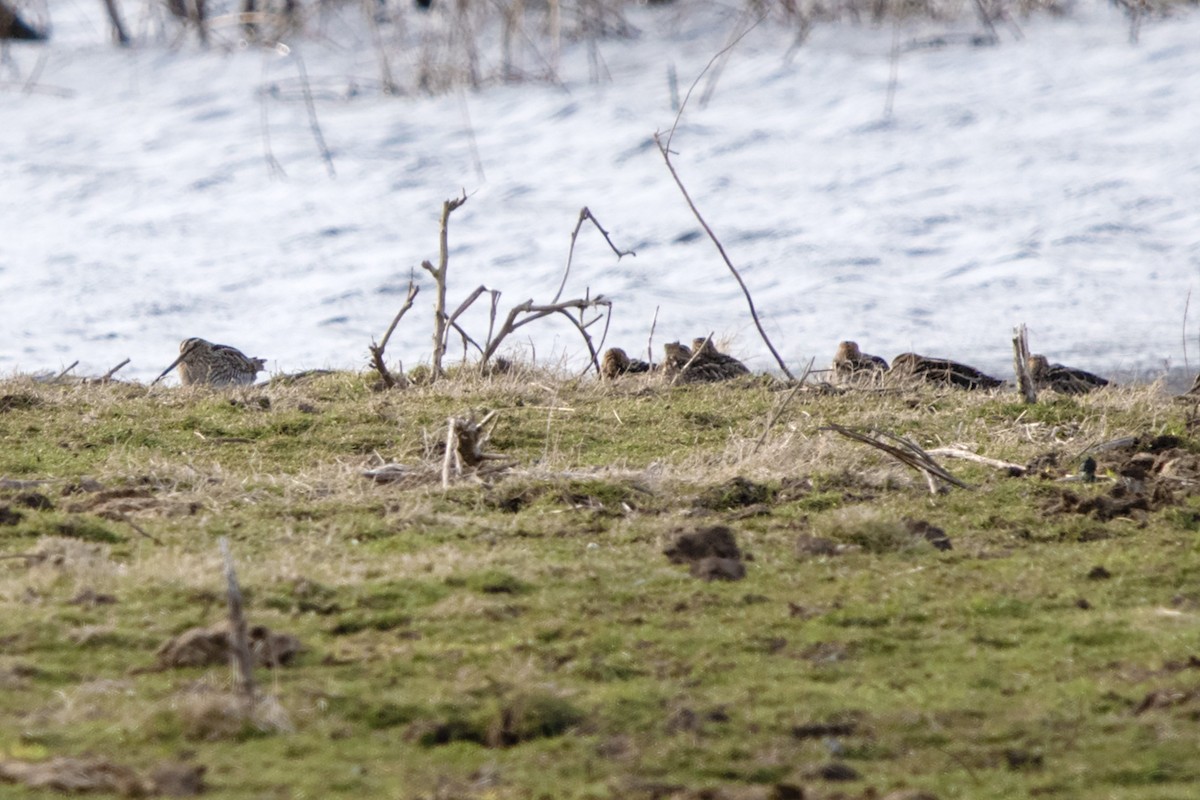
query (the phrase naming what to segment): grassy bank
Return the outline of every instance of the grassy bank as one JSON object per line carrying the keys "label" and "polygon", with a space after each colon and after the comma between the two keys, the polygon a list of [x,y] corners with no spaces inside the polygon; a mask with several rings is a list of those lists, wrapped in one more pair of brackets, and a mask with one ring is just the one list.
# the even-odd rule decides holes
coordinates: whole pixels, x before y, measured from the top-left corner
{"label": "grassy bank", "polygon": [[[1030,408],[1011,395],[925,390],[789,393],[765,381],[670,388],[653,378],[599,385],[535,373],[376,393],[368,375],[337,374],[222,393],[113,384],[58,386],[11,378],[0,388],[0,720],[0,757],[10,764],[73,756],[103,757],[147,776],[163,761],[205,766],[208,797],[591,798],[845,796],[1193,798],[1200,783],[1199,613],[1200,447],[1189,431],[1197,409],[1147,388],[1115,389],[1080,398],[1047,396]],[[219,537],[230,540],[251,623],[299,638],[304,649],[285,666],[255,672],[266,700],[249,709],[235,701],[229,666],[169,667],[155,651],[186,629],[220,623],[226,615]],[[924,478],[881,452],[823,429],[826,424],[886,428],[928,449],[951,445],[1031,468],[1024,476],[970,461],[938,459],[970,488],[931,494]],[[482,481],[466,477],[443,491],[440,464],[447,416],[499,411],[489,449],[512,465]],[[741,580],[705,580],[663,554],[682,536],[726,526],[740,548]],[[378,484],[361,473],[388,461],[406,466],[400,481]],[[1098,463],[1096,482],[1068,481],[1089,453]],[[3,797],[43,796],[43,792],[0,783]]]}

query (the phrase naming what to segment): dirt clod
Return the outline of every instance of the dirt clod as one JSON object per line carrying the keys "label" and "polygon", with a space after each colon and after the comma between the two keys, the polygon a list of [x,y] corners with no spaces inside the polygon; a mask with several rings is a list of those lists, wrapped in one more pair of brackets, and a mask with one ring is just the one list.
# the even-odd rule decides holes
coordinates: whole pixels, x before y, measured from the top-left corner
{"label": "dirt clod", "polygon": [[[223,623],[207,628],[195,628],[187,630],[164,643],[156,653],[158,669],[224,665],[230,662],[231,637],[228,625]],[[275,633],[264,626],[251,626],[247,632],[249,646],[256,666],[272,667],[289,664],[304,647],[296,637],[286,634]]]}
{"label": "dirt clod", "polygon": [[672,545],[663,551],[673,564],[691,564],[691,575],[705,580],[722,580],[735,581],[744,578],[746,573],[741,552],[730,529],[724,526],[713,526],[678,535]]}
{"label": "dirt clod", "polygon": [[672,563],[692,563],[708,557],[715,557],[741,560],[741,552],[737,545],[732,531],[727,526],[714,526],[699,529],[694,532],[680,534],[669,548],[664,551]]}
{"label": "dirt clod", "polygon": [[938,550],[947,551],[953,549],[950,539],[944,530],[924,520],[905,519],[904,522],[911,535],[922,537]]}
{"label": "dirt clod", "polygon": [[71,599],[67,601],[69,605],[76,605],[91,608],[102,605],[109,605],[117,603],[116,597],[110,594],[100,593],[89,587],[84,587]]}
{"label": "dirt clod", "polygon": [[204,781],[206,766],[183,763],[164,763],[152,770],[150,777],[157,795],[169,797],[193,797],[204,793],[207,787]]}
{"label": "dirt clod", "polygon": [[691,574],[695,577],[708,581],[717,580],[737,581],[745,577],[746,571],[744,564],[738,559],[730,558],[708,557],[692,563]]}
{"label": "dirt clod", "polygon": [[694,504],[698,507],[716,511],[729,510],[767,503],[772,498],[772,491],[767,485],[755,483],[739,475],[726,482],[709,487],[698,496]]}
{"label": "dirt clod", "polygon": [[843,762],[834,761],[820,766],[811,772],[811,777],[833,782],[854,781],[861,779],[861,774],[854,768]]}
{"label": "dirt clod", "polygon": [[834,737],[843,737],[853,735],[857,727],[854,722],[829,722],[827,723],[810,723],[794,726],[792,730],[792,736],[799,739]]}
{"label": "dirt clod", "polygon": [[38,492],[23,492],[13,497],[12,501],[14,505],[20,506],[34,510],[52,510],[54,506],[53,502],[45,495]]}

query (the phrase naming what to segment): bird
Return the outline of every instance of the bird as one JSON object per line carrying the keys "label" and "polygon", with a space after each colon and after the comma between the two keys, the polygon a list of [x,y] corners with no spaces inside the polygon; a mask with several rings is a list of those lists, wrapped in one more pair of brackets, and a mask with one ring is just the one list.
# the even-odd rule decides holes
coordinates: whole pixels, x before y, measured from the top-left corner
{"label": "bird", "polygon": [[1059,364],[1051,364],[1045,356],[1040,354],[1030,354],[1027,359],[1027,367],[1036,387],[1040,389],[1050,389],[1065,394],[1084,394],[1109,384],[1108,380],[1089,372]]}
{"label": "bird", "polygon": [[868,377],[874,378],[887,371],[889,366],[886,360],[880,357],[862,352],[855,341],[843,341],[839,344],[831,365],[836,381],[845,382]]}
{"label": "bird", "polygon": [[928,382],[968,389],[992,388],[1002,385],[1003,381],[988,375],[973,367],[946,359],[924,357],[914,353],[903,353],[893,358],[889,373],[904,377],[918,377]]}
{"label": "bird", "polygon": [[692,349],[678,342],[664,343],[664,360],[662,366],[664,373],[677,381],[690,382],[716,382],[732,379],[750,373],[744,364],[732,356],[719,352],[707,337],[693,339]]}
{"label": "bird", "polygon": [[265,369],[265,360],[249,357],[232,346],[212,343],[200,338],[193,337],[181,341],[179,357],[154,380],[155,384],[178,365],[182,385],[205,385],[217,387],[235,385],[248,385],[253,383],[257,373]]}
{"label": "bird", "polygon": [[712,342],[711,337],[698,337],[693,339],[691,351],[699,354],[693,367],[699,366],[700,371],[709,376],[709,380],[725,380],[749,374],[750,370],[739,360],[734,357],[719,351]]}
{"label": "bird", "polygon": [[662,369],[666,375],[675,375],[683,372],[691,360],[692,356],[691,350],[677,341],[664,344],[664,359],[662,363]]}
{"label": "bird", "polygon": [[631,359],[623,349],[614,347],[607,350],[603,356],[600,369],[602,378],[612,380],[623,374],[648,372],[652,367],[646,362],[636,359]]}

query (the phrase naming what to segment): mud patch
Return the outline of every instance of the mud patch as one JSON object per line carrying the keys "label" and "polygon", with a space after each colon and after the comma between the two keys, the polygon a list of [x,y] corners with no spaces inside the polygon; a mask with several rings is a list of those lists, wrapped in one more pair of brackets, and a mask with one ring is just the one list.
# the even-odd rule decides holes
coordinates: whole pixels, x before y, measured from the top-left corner
{"label": "mud patch", "polygon": [[1104,460],[1096,465],[1098,473],[1116,475],[1116,483],[1106,493],[1089,496],[1065,488],[1045,506],[1045,512],[1053,514],[1078,514],[1088,516],[1103,522],[1125,517],[1142,523],[1150,513],[1181,504],[1187,496],[1200,492],[1200,455],[1181,449],[1179,437],[1159,436],[1144,440],[1134,440],[1129,447],[1102,455]]}
{"label": "mud patch", "polygon": [[165,516],[186,516],[196,514],[201,508],[200,502],[192,501],[175,501],[161,498],[151,488],[130,486],[131,487],[106,488],[90,492],[86,497],[66,505],[65,510],[71,513],[89,513],[101,518],[112,521],[124,520],[127,515],[150,512]]}
{"label": "mud patch", "polygon": [[32,409],[42,404],[41,399],[34,395],[25,393],[11,393],[0,396],[0,413],[5,413],[13,411]]}
{"label": "mud patch", "polygon": [[176,763],[161,765],[153,770],[149,776],[143,776],[133,769],[102,758],[84,758],[56,757],[41,762],[0,761],[0,781],[21,784],[31,789],[49,790],[67,794],[100,793],[115,794],[124,797],[149,797],[156,796],[179,797],[197,796],[205,791],[204,776],[206,768],[202,766]]}
{"label": "mud patch", "polygon": [[716,511],[730,510],[768,503],[773,499],[774,493],[771,488],[764,484],[758,484],[738,475],[727,482],[708,487],[696,499],[694,503],[695,507]]}

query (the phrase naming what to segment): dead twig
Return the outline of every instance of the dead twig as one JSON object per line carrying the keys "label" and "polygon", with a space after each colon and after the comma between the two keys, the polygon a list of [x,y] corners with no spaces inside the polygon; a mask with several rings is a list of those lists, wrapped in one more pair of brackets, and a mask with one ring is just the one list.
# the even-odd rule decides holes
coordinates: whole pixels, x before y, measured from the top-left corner
{"label": "dead twig", "polygon": [[[935,478],[960,488],[969,489],[969,485],[950,474],[935,461],[927,452],[911,441],[877,429],[870,429],[865,433],[832,423],[821,429],[833,431],[847,438],[866,444],[882,451],[921,473],[926,479],[930,487],[931,493],[938,494],[938,487]],[[890,444],[878,437],[889,439],[898,444]]]}
{"label": "dead twig", "polygon": [[890,56],[889,77],[887,88],[883,117],[885,121],[889,121],[893,118],[894,100],[898,84],[900,45],[900,36],[899,17],[894,21],[893,32],[893,38]]}
{"label": "dead twig", "polygon": [[[286,173],[281,165],[275,157],[271,146],[268,105],[268,92],[261,88],[259,92],[260,102],[260,125],[263,147],[263,153],[269,169],[269,174],[272,179],[277,177],[286,178]],[[268,71],[268,62],[265,53],[262,64],[262,75],[263,87],[266,86]]]}
{"label": "dead twig", "polygon": [[739,272],[733,265],[722,244],[701,214],[687,191],[670,158],[670,146],[683,113],[693,92],[700,81],[708,71],[766,18],[766,13],[739,34],[711,59],[689,87],[665,141],[659,131],[654,134],[654,140],[672,177],[692,212],[718,250],[727,267],[736,279],[747,301],[753,321],[768,349],[776,360],[782,371],[790,381],[796,380],[770,341],[758,317],[752,297]]}
{"label": "dead twig", "polygon": [[771,429],[781,416],[783,412],[801,389],[805,388],[804,384],[807,378],[811,373],[815,358],[810,358],[804,372],[798,382],[793,386],[767,418],[762,433],[751,449],[749,455],[753,456],[763,445]]}
{"label": "dead twig", "polygon": [[465,191],[459,198],[444,201],[440,219],[439,236],[439,260],[436,269],[430,261],[423,261],[421,266],[431,274],[435,282],[434,332],[433,341],[434,348],[433,357],[433,379],[445,376],[442,363],[446,345],[446,330],[448,326],[448,318],[445,313],[448,263],[448,222],[450,214],[466,202],[467,198]]}
{"label": "dead twig", "polygon": [[298,49],[293,49],[292,54],[295,58],[301,83],[304,100],[312,134],[330,178],[336,178],[336,173],[331,152],[325,142],[316,111],[313,96],[304,61]]}
{"label": "dead twig", "polygon": [[[670,159],[669,147],[670,135],[664,143],[660,133],[656,132],[654,138],[671,175],[689,207],[716,247],[727,267],[733,275],[746,299],[754,323],[761,337],[782,371],[791,382],[796,380],[771,342],[759,318],[751,295],[738,270],[734,267],[721,242],[701,214],[690,196]],[[671,136],[675,131],[672,127]]]}
{"label": "dead twig", "polygon": [[[495,338],[489,341],[482,357],[484,368],[504,339],[520,327],[552,314],[561,314],[567,318],[581,334],[588,348],[593,367],[599,372],[599,358],[587,329],[598,320],[611,315],[611,301],[603,295],[598,295],[594,298],[586,297],[548,304],[534,304],[532,298],[511,309]],[[589,321],[582,319],[586,309],[603,306],[607,312]],[[580,315],[578,319],[571,314],[571,310],[577,310]],[[524,318],[517,319],[524,313]]]}
{"label": "dead twig", "polygon": [[106,382],[111,380],[115,373],[131,362],[131,358],[126,358],[107,372],[100,378],[100,382]]}
{"label": "dead twig", "polygon": [[629,250],[625,251],[621,250],[614,244],[608,231],[604,229],[586,206],[581,209],[576,225],[571,233],[567,261],[559,288],[551,302],[554,303],[558,302],[565,287],[570,271],[577,237],[584,222],[590,220],[602,235],[619,260],[626,255],[636,257],[636,252]]}
{"label": "dead twig", "polygon": [[410,277],[406,300],[390,324],[381,341],[378,345],[373,341],[369,346],[372,366],[378,371],[387,389],[399,385],[404,389],[407,385],[407,381],[404,377],[402,369],[399,381],[392,375],[385,364],[384,351],[391,336],[403,316],[412,306],[419,289],[414,280]]}
{"label": "dead twig", "polygon": [[247,627],[243,609],[243,601],[235,570],[228,539],[222,536],[218,542],[224,561],[224,571],[227,584],[227,598],[229,611],[231,656],[237,676],[238,687],[246,700],[252,704],[256,694],[256,687],[253,674],[253,659],[248,642]]}
{"label": "dead twig", "polygon": [[125,513],[120,513],[119,518],[137,533],[147,539],[161,546],[164,545],[162,541],[146,531],[138,525]]}
{"label": "dead twig", "polygon": [[1014,370],[1018,389],[1026,404],[1035,404],[1037,400],[1037,387],[1032,378],[1029,368],[1029,356],[1027,326],[1023,323],[1014,329],[1013,343],[1014,361]]}
{"label": "dead twig", "polygon": [[448,422],[442,469],[442,482],[443,490],[449,488],[452,477],[461,477],[466,469],[478,471],[485,461],[503,460],[502,456],[485,453],[484,449],[498,419],[498,412],[493,410],[476,423],[473,415],[467,418],[449,417]]}
{"label": "dead twig", "polygon": [[119,11],[116,0],[104,0],[104,4],[108,15],[114,41],[121,47],[128,47],[130,44],[130,38],[123,24]]}
{"label": "dead twig", "polygon": [[648,335],[647,350],[647,364],[653,368],[654,361],[653,346],[653,342],[654,334],[656,329],[657,319],[660,307],[656,306],[652,319]]}
{"label": "dead twig", "polygon": [[1022,465],[982,456],[971,451],[960,448],[950,447],[943,447],[925,451],[931,456],[940,456],[970,461],[988,466],[1008,472],[1011,476],[1016,477],[1024,476],[1027,472],[1027,468]]}
{"label": "dead twig", "polygon": [[78,365],[79,361],[77,360],[73,362],[54,377],[50,382],[55,383],[62,379]]}

